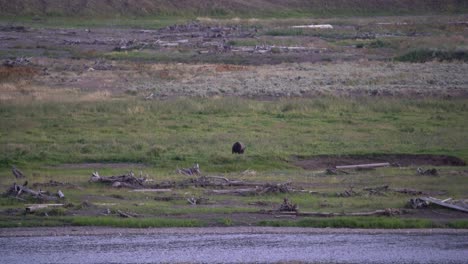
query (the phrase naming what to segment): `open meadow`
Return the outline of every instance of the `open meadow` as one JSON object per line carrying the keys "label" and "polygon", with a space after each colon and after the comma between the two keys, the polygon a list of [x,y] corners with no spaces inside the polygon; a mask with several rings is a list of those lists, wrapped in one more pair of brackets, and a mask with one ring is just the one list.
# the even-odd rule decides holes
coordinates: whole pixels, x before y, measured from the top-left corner
{"label": "open meadow", "polygon": [[[230,11],[215,9],[207,13],[190,10],[182,14],[169,8],[160,19],[156,16],[81,19],[60,13],[44,14],[34,7],[17,17],[6,14],[0,16],[0,141],[0,216],[0,227],[94,225],[129,227],[245,226],[250,225],[283,226],[397,228],[468,227],[468,213],[431,204],[415,209],[409,203],[413,198],[433,197],[463,208],[468,206],[468,19],[466,3],[457,9],[429,7],[422,12],[401,13],[398,8],[379,14],[373,9],[332,9],[312,14],[294,9],[278,15],[273,6],[264,13],[247,13],[235,4]],[[245,154],[232,154],[231,147],[236,140],[246,145]],[[335,166],[389,163],[375,168],[337,168]],[[12,13],[15,7],[1,0],[0,6]],[[13,165],[20,170],[24,177],[12,174]],[[37,204],[61,204],[37,209]],[[59,190],[66,196],[60,199],[56,195]],[[197,163],[201,171],[190,170]],[[123,176],[106,181],[107,176]],[[321,24],[325,27],[303,27]]]}

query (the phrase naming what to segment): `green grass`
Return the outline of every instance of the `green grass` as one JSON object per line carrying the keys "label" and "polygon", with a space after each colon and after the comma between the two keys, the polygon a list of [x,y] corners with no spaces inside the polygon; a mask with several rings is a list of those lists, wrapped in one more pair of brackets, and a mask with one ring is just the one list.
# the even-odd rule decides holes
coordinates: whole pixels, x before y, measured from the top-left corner
{"label": "green grass", "polygon": [[[292,169],[288,161],[292,155],[310,156],[324,154],[421,153],[454,155],[466,160],[468,156],[468,148],[465,133],[467,128],[468,112],[465,100],[452,100],[426,99],[418,100],[321,98],[317,99],[293,99],[270,102],[263,102],[234,98],[218,99],[183,99],[145,102],[131,99],[106,101],[97,103],[80,102],[76,103],[34,102],[23,104],[1,103],[0,108],[0,166],[43,164],[77,163],[84,162],[129,162],[144,163],[171,170],[198,162],[205,171],[232,172],[251,168],[259,171],[285,169]],[[230,153],[230,145],[237,140],[247,143],[247,155],[235,156]]]}
{"label": "green grass", "polygon": [[284,220],[261,221],[257,225],[263,226],[286,227],[304,227],[327,228],[325,227],[334,228],[381,228],[388,229],[411,228],[442,228],[446,227],[459,228],[466,228],[466,225],[461,224],[459,225],[443,224],[435,223],[430,220],[420,219],[404,219],[400,218],[378,217],[336,217],[334,218],[307,218],[296,221]]}

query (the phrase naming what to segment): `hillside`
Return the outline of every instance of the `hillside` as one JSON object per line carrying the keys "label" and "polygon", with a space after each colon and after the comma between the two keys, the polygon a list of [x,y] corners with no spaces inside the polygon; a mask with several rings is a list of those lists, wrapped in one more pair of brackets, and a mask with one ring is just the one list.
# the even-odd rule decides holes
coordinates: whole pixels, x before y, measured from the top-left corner
{"label": "hillside", "polygon": [[468,9],[468,1],[460,0],[286,0],[203,0],[199,1],[191,0],[131,0],[24,0],[0,0],[0,15],[16,15],[29,16],[33,15],[72,16],[96,16],[100,17],[119,16],[155,16],[159,15],[170,16],[275,16],[313,15],[323,16],[328,15],[369,15],[376,14],[380,15],[443,13],[466,13]]}

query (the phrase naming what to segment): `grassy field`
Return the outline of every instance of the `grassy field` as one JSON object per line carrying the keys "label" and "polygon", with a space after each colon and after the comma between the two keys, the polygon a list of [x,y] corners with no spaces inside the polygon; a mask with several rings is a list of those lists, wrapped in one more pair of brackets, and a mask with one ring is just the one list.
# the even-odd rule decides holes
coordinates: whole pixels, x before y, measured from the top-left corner
{"label": "grassy field", "polygon": [[[29,187],[55,193],[60,189],[65,193],[64,206],[25,213],[25,206],[37,200],[0,195],[0,227],[82,225],[130,227],[266,226],[381,228],[468,228],[466,214],[442,208],[412,209],[406,205],[415,195],[391,191],[400,188],[420,190],[424,195],[463,201],[467,199],[467,166],[437,166],[437,175],[419,175],[416,168],[433,168],[433,164],[397,166],[335,174],[326,173],[326,167],[301,168],[297,162],[324,156],[338,158],[350,155],[363,159],[383,154],[425,154],[454,156],[468,162],[468,103],[466,5],[463,1],[345,1],[328,1],[322,9],[323,1],[293,1],[283,10],[284,1],[219,1],[208,7],[207,1],[138,1],[144,8],[123,7],[123,1],[88,1],[86,6],[65,5],[52,1],[0,1],[0,29],[4,42],[0,49],[0,59],[30,57],[25,64],[0,66],[0,192],[6,191],[16,180],[10,170],[15,165],[25,173]],[[89,181],[92,171],[98,171],[101,176],[121,175],[130,172],[147,177],[147,185],[188,181],[190,177],[177,173],[177,169],[190,167],[199,163],[203,176],[220,176],[252,183],[290,183],[291,188],[305,192],[269,193],[252,195],[214,194],[213,187],[177,185],[167,192],[138,192]],[[300,212],[348,213],[397,208],[402,215],[376,217],[336,217],[326,218],[273,215],[285,198],[298,205]],[[332,24],[333,30],[293,29],[293,25]],[[231,154],[231,145],[240,140],[248,146],[244,155]],[[391,189],[375,194],[364,188],[388,185]],[[199,197],[204,203],[193,205],[187,201]],[[121,211],[136,217],[123,219]],[[342,195],[346,191],[354,191],[351,196]]]}
{"label": "grassy field", "polygon": [[[1,105],[1,154],[0,187],[5,190],[14,182],[10,172],[10,165],[20,166],[30,182],[47,182],[52,180],[74,184],[79,187],[44,187],[51,191],[62,188],[66,195],[67,208],[43,210],[27,216],[19,209],[24,203],[8,197],[0,198],[2,226],[101,225],[129,227],[202,226],[223,226],[252,224],[278,226],[397,228],[466,227],[466,223],[461,220],[434,219],[416,220],[396,217],[388,218],[364,218],[304,219],[296,221],[278,221],[258,214],[259,210],[276,208],[285,196],[298,205],[302,211],[339,212],[365,211],[386,208],[405,208],[409,196],[400,194],[370,195],[361,188],[385,184],[398,188],[413,188],[460,199],[466,196],[466,167],[441,167],[438,176],[415,176],[415,167],[387,168],[366,172],[354,172],[349,175],[326,175],[323,170],[306,171],[293,165],[296,156],[312,156],[326,154],[425,153],[454,155],[466,160],[468,156],[465,134],[467,130],[468,111],[465,99],[416,99],[323,97],[312,99],[281,99],[273,101],[262,101],[238,98],[182,98],[163,101],[142,101],[126,96],[96,102],[10,101]],[[154,199],[167,194],[136,193],[87,182],[94,165],[101,175],[119,175],[132,170],[138,175],[140,171],[155,182],[183,180],[187,177],[176,173],[176,168],[188,167],[198,162],[204,175],[223,175],[230,178],[256,182],[292,182],[295,187],[318,191],[318,196],[305,193],[283,194],[269,194],[258,196],[210,195],[207,188],[191,187],[173,190],[169,196],[183,198],[170,201]],[[248,145],[246,155],[240,156],[230,154],[230,145],[238,139]],[[113,216],[100,216],[107,209],[115,216],[119,210],[139,215],[140,219],[119,219]],[[186,197],[207,197],[209,204],[193,206],[186,202]],[[359,193],[353,197],[342,197],[336,194],[352,187]],[[130,163],[123,167],[114,167],[111,163],[123,163]],[[450,215],[448,211],[442,210],[441,214]],[[83,163],[92,163],[84,167],[79,167]],[[252,206],[259,201],[263,206]],[[256,171],[246,175],[245,170]],[[247,215],[255,215],[249,221]]]}
{"label": "grassy field", "polygon": [[[25,166],[88,162],[130,162],[143,163],[170,170],[197,162],[207,171],[228,172],[250,168],[257,170],[288,169],[290,156],[299,155],[307,156],[329,154],[410,153],[449,154],[468,159],[468,143],[465,138],[467,129],[468,111],[465,100],[422,99],[414,100],[371,98],[344,99],[335,97],[311,99],[285,99],[261,102],[232,97],[216,99],[182,99],[148,102],[132,99],[118,98],[100,102],[38,102],[4,103],[0,106],[1,120],[0,130],[1,136],[0,142],[1,150],[0,163],[4,168],[15,164]],[[230,145],[239,139],[248,145],[248,155],[241,157],[230,155]]]}

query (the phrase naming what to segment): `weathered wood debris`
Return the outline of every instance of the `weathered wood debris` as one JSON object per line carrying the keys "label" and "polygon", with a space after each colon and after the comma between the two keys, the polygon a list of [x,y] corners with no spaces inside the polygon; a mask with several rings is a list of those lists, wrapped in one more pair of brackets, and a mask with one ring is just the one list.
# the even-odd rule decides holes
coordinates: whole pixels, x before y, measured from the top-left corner
{"label": "weathered wood debris", "polygon": [[195,163],[191,168],[187,168],[177,169],[177,171],[180,175],[181,174],[188,176],[199,175],[201,174],[200,167],[198,163]]}
{"label": "weathered wood debris", "polygon": [[455,210],[461,211],[467,213],[468,213],[468,207],[458,205],[451,203],[447,202],[452,199],[441,200],[433,197],[417,197],[419,198],[414,198],[410,199],[409,204],[409,206],[415,209],[424,208],[428,207],[431,203],[436,205]]}
{"label": "weathered wood debris", "polygon": [[420,175],[428,175],[437,176],[438,174],[438,173],[437,169],[433,168],[429,169],[417,168],[417,173]]}
{"label": "weathered wood debris", "polygon": [[250,188],[241,188],[231,189],[213,190],[209,191],[210,193],[215,194],[225,194],[248,195],[260,195],[268,193],[288,193],[292,191],[290,187],[290,183],[281,183],[275,184],[265,183],[265,184],[254,186],[256,187]]}
{"label": "weathered wood debris", "polygon": [[351,212],[347,213],[343,212],[338,213],[326,212],[304,212],[300,211],[296,204],[291,203],[288,198],[284,198],[283,202],[277,210],[267,211],[261,211],[265,213],[270,213],[278,215],[306,216],[324,217],[347,216],[390,216],[399,215],[404,213],[398,209],[390,208],[385,209],[366,212]]}
{"label": "weathered wood debris", "polygon": [[278,211],[282,212],[286,211],[287,212],[296,212],[298,211],[298,207],[297,204],[290,203],[288,198],[284,198],[283,202],[280,206],[278,210]]}
{"label": "weathered wood debris", "polygon": [[15,167],[17,166],[12,166],[12,172],[15,177],[15,178],[19,179],[20,178],[25,178],[25,175],[17,168]]}
{"label": "weathered wood debris", "polygon": [[92,182],[96,182],[109,183],[113,186],[111,187],[119,188],[123,187],[130,188],[143,188],[146,178],[138,178],[134,176],[133,172],[118,176],[110,176],[108,177],[100,176],[98,172],[93,172],[91,177],[89,181]]}
{"label": "weathered wood debris", "polygon": [[392,216],[399,215],[403,213],[401,210],[393,208],[387,208],[385,209],[372,211],[364,212],[349,212],[347,213],[343,212],[339,213],[321,212],[299,212],[295,215],[300,216],[308,216],[325,217],[346,216]]}
{"label": "weathered wood debris", "polygon": [[64,198],[65,196],[61,190],[59,190],[56,196],[52,195],[48,192],[47,191],[43,191],[40,189],[37,191],[31,189],[27,187],[28,183],[26,180],[23,185],[19,185],[15,183],[7,190],[6,195],[9,196],[17,198],[17,199],[25,201],[25,199],[21,197],[24,193],[25,194],[29,196],[26,198],[31,198],[36,199],[43,202],[46,201],[52,201],[57,200],[60,198]]}

